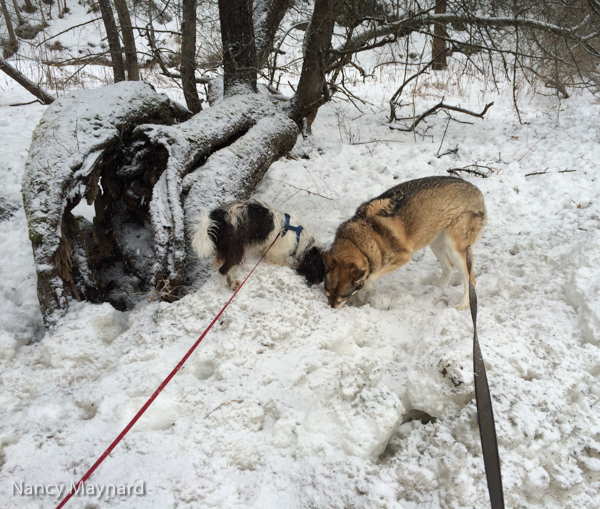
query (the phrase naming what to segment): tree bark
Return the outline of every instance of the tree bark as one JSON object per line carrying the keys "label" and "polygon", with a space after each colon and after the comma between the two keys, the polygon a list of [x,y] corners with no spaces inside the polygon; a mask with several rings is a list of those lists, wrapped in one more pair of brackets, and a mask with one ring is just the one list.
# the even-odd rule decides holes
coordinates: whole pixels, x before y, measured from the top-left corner
{"label": "tree bark", "polygon": [[[446,27],[445,23],[434,23],[434,37],[432,43],[432,70],[443,70],[447,68],[447,52],[445,39],[447,36]],[[446,0],[436,0],[435,10],[435,14],[445,14],[447,9]]]}
{"label": "tree bark", "polygon": [[5,0],[0,0],[0,6],[2,10],[5,20],[7,29],[9,36],[9,43],[5,46],[3,54],[4,58],[10,58],[13,54],[17,52],[19,44],[13,28],[12,22],[10,18],[9,14]]}
{"label": "tree bark", "polygon": [[276,33],[286,13],[293,4],[293,0],[255,0],[253,16],[256,52],[256,66],[260,69],[266,65],[270,54],[272,50]]}
{"label": "tree bark", "polygon": [[114,83],[125,81],[125,73],[120,42],[112,8],[110,4],[110,0],[98,0],[106,32],[110,50],[114,75]]}
{"label": "tree bark", "polygon": [[32,4],[31,0],[24,0],[25,2],[25,8],[24,10],[28,13],[33,13],[36,9],[36,7]]}
{"label": "tree bark", "polygon": [[48,93],[38,85],[33,82],[19,71],[8,63],[4,59],[0,58],[0,69],[40,100],[44,104],[51,104],[55,99],[55,97]]}
{"label": "tree bark", "polygon": [[140,81],[139,66],[137,58],[137,53],[134,35],[129,12],[127,5],[126,0],[114,0],[123,39],[123,43],[125,52],[127,75],[129,81]]}
{"label": "tree bark", "polygon": [[296,122],[301,129],[305,118],[311,123],[319,107],[329,99],[329,94],[326,85],[327,61],[330,49],[335,21],[341,4],[341,0],[316,0],[311,22],[308,28],[306,36],[306,47],[301,75],[296,93],[287,108],[288,115]]}
{"label": "tree bark", "polygon": [[15,12],[19,25],[19,26],[24,24],[24,21],[20,13],[20,10],[16,0],[13,0],[13,4]]}
{"label": "tree bark", "polygon": [[224,78],[224,98],[239,94],[257,93],[257,80],[256,53],[252,13],[252,0],[218,0],[219,8],[223,54]]}
{"label": "tree bark", "polygon": [[195,114],[202,110],[202,103],[198,95],[195,76],[196,62],[196,0],[182,0],[182,17],[181,32],[182,36],[181,47],[181,76],[183,92],[188,109]]}

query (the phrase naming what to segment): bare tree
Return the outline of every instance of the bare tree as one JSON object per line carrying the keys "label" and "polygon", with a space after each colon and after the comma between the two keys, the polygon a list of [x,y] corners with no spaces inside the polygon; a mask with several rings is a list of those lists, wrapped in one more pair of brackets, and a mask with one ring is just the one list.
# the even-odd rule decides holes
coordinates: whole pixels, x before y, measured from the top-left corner
{"label": "bare tree", "polygon": [[36,8],[32,3],[31,0],[23,0],[25,1],[25,5],[24,9],[27,13],[31,13],[35,12]]}
{"label": "bare tree", "polygon": [[326,75],[328,70],[327,57],[331,49],[331,44],[335,19],[339,11],[341,0],[316,0],[311,22],[306,35],[306,48],[304,54],[303,65],[297,91],[287,108],[289,116],[296,121],[298,125],[304,128],[304,123],[309,124],[305,127],[309,128],[316,115],[318,108],[330,99],[330,93],[326,85]]}
{"label": "bare tree", "polygon": [[114,0],[122,35],[126,62],[127,76],[129,81],[139,81],[139,67],[134,35],[129,12],[127,5],[126,0]]}
{"label": "bare tree", "polygon": [[202,103],[198,94],[195,76],[196,66],[196,0],[182,0],[182,18],[181,31],[182,35],[181,50],[181,78],[185,101],[189,110],[194,114],[202,111]]}
{"label": "bare tree", "polygon": [[[434,37],[432,43],[432,70],[442,70],[447,68],[447,62],[446,55],[447,57],[446,41],[447,35],[445,23],[438,23],[440,22],[434,24]],[[436,0],[435,11],[436,14],[446,14],[446,0]]]}
{"label": "bare tree", "polygon": [[8,58],[14,54],[18,49],[19,45],[18,40],[15,34],[12,23],[7,6],[5,0],[0,0],[0,6],[2,10],[6,25],[9,36],[9,41],[5,45],[3,50],[4,58]]}
{"label": "bare tree", "polygon": [[15,13],[16,14],[19,26],[24,24],[25,23],[20,13],[20,10],[16,0],[13,0],[13,5]]}
{"label": "bare tree", "polygon": [[221,32],[223,47],[224,91],[225,97],[237,94],[255,93],[257,89],[256,51],[252,13],[252,0],[218,0],[219,12],[221,23]]}
{"label": "bare tree", "polygon": [[125,81],[125,71],[123,62],[121,46],[117,29],[112,8],[110,4],[110,0],[98,0],[106,32],[110,50],[114,75],[114,82]]}

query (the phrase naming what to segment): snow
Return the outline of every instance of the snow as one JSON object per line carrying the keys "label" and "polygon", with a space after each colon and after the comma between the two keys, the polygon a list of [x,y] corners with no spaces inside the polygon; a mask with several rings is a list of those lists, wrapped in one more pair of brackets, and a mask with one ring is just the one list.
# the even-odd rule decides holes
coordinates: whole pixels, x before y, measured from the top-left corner
{"label": "snow", "polygon": [[[192,357],[127,436],[89,480],[96,485],[145,483],[146,496],[76,497],[66,507],[168,507],[172,506],[262,508],[346,507],[391,508],[488,506],[472,383],[472,326],[469,312],[453,309],[462,292],[458,273],[446,289],[432,286],[441,268],[432,253],[424,249],[406,266],[378,280],[366,306],[329,309],[321,287],[309,287],[289,268],[261,264]],[[522,125],[518,123],[509,88],[504,94],[482,93],[476,80],[444,91],[423,85],[415,97],[417,114],[444,97],[473,111],[493,100],[495,105],[472,125],[450,123],[441,115],[430,120],[426,136],[389,130],[385,122],[386,100],[397,84],[385,80],[359,85],[374,105],[362,115],[339,101],[322,108],[313,127],[314,139],[300,144],[294,153],[311,157],[279,160],[271,168],[253,196],[295,214],[324,244],[332,241],[335,229],[363,201],[406,179],[445,174],[447,169],[477,163],[493,168],[485,179],[463,174],[484,193],[490,221],[473,249],[479,306],[479,336],[493,399],[507,507],[592,508],[600,506],[600,320],[599,103],[584,93],[563,102],[551,97],[527,97],[521,104]],[[55,497],[13,495],[13,481],[47,485],[77,481],[125,426],[232,295],[214,276],[195,292],[172,304],[142,301],[136,309],[125,314],[105,305],[75,304],[52,331],[44,333],[35,292],[35,270],[23,209],[0,223],[0,343],[0,506],[28,508],[55,507]],[[7,103],[26,101],[26,93],[3,84],[0,90],[0,167],[3,197],[20,205],[20,182],[32,131],[46,107],[35,105],[10,108]],[[458,146],[458,153],[437,158],[437,154]]]}

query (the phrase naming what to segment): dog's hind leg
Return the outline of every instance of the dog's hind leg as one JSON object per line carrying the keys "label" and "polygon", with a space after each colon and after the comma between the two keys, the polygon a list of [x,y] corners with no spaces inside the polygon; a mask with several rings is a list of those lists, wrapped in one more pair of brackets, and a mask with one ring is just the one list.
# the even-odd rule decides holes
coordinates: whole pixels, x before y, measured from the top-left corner
{"label": "dog's hind leg", "polygon": [[455,306],[457,310],[467,309],[469,306],[469,278],[466,263],[466,247],[459,250],[454,248],[450,250],[450,254],[453,260],[455,265],[459,270],[462,276],[464,291],[463,295],[459,303]]}
{"label": "dog's hind leg", "polygon": [[223,285],[230,289],[234,291],[238,289],[241,284],[240,280],[234,278],[229,272],[230,271],[225,272],[219,269],[219,275]]}
{"label": "dog's hind leg", "polygon": [[436,286],[443,287],[448,285],[454,266],[450,254],[452,247],[450,240],[444,231],[439,234],[431,241],[429,245],[431,249],[440,262],[442,269],[441,275],[435,284]]}
{"label": "dog's hind leg", "polygon": [[[454,263],[459,269],[462,275],[464,290],[463,297],[455,309],[465,309],[469,307],[469,277],[466,264],[466,250],[468,246],[472,247],[481,236],[483,228],[487,222],[487,218],[484,206],[482,202],[477,209],[475,207],[473,211],[468,211],[459,216],[455,222],[448,228],[447,233],[451,241],[451,247],[450,251],[451,257]],[[474,275],[474,261],[472,255],[472,267],[471,278],[474,285],[476,283]]]}
{"label": "dog's hind leg", "polygon": [[232,273],[232,269],[236,266],[242,262],[243,257],[243,253],[237,250],[224,257],[223,263],[218,271],[222,282],[224,285],[234,291],[238,289],[241,283],[241,282],[233,277]]}

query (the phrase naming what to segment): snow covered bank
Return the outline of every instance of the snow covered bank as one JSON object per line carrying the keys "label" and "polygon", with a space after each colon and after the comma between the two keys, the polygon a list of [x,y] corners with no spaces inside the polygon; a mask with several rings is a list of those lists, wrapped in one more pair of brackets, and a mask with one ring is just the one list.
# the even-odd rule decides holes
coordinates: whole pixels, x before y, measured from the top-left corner
{"label": "snow covered bank", "polygon": [[[261,265],[198,350],[122,443],[91,478],[96,484],[146,484],[144,507],[339,507],[487,507],[487,496],[473,396],[470,315],[452,308],[462,293],[457,273],[448,289],[431,286],[441,270],[432,252],[424,249],[408,265],[378,281],[367,306],[330,310],[320,288],[309,288],[288,268]],[[308,158],[274,163],[254,196],[296,213],[324,241],[331,241],[337,224],[351,216],[358,204],[403,180],[437,174],[476,162],[494,168],[486,180],[464,175],[484,192],[490,221],[474,250],[479,306],[480,339],[494,401],[507,507],[591,508],[600,506],[600,349],[599,260],[600,182],[599,104],[580,95],[559,104],[553,99],[534,99],[522,109],[525,124],[519,125],[508,98],[488,96],[496,105],[475,125],[450,124],[440,153],[459,144],[458,154],[436,158],[447,120],[435,118],[425,138],[387,130],[382,112],[362,115],[332,104],[320,112],[314,127],[315,147]],[[11,482],[46,484],[77,480],[103,451],[163,379],[231,295],[214,277],[193,294],[172,305],[151,303],[124,315],[109,306],[74,306],[56,329],[39,343],[41,320],[35,300],[34,267],[22,209],[0,224],[2,285],[0,374],[0,501],[4,507],[54,507],[53,498],[14,496]],[[0,92],[0,170],[8,198],[18,203],[19,180],[30,135],[43,107],[7,108],[7,92]],[[141,507],[138,497],[71,500],[72,507]],[[359,144],[349,145],[343,127],[351,128]],[[373,86],[371,99],[378,104],[382,89]]]}

